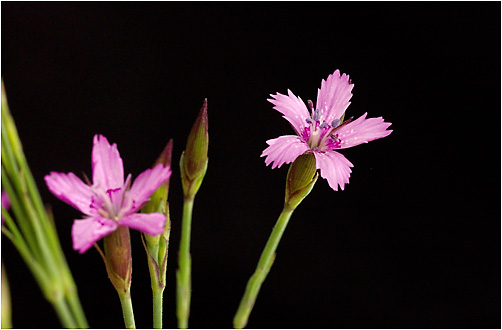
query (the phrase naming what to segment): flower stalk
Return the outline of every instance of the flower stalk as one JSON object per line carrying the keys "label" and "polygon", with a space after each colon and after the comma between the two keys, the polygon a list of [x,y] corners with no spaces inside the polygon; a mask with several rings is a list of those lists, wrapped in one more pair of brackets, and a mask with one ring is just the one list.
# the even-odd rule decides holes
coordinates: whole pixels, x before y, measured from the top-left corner
{"label": "flower stalk", "polygon": [[131,295],[130,297],[130,292],[119,292],[119,297],[123,313],[124,320],[126,329],[134,329],[136,328],[132,304]]}
{"label": "flower stalk", "polygon": [[182,229],[179,253],[179,268],[177,271],[177,309],[178,327],[184,329],[188,327],[188,322],[190,309],[191,293],[191,267],[190,244],[193,205],[195,196],[199,189],[207,169],[208,159],[207,155],[208,151],[208,129],[207,100],[205,100],[197,118],[188,137],[186,148],[181,157],[180,162],[180,168],[184,197],[184,202],[182,220]]}
{"label": "flower stalk", "polygon": [[164,233],[157,236],[158,240],[154,241],[156,243],[152,243],[147,240],[147,236],[152,236],[145,234],[143,236],[144,240],[143,241],[146,250],[151,283],[153,302],[153,329],[162,329],[163,319],[163,295],[166,284],[166,270],[168,255],[169,240],[171,227],[169,212],[167,208],[166,215],[167,219]]}
{"label": "flower stalk", "polygon": [[284,207],[276,223],[261,255],[254,273],[250,278],[247,284],[245,291],[233,320],[234,328],[241,329],[247,325],[250,314],[253,308],[260,289],[270,270],[275,259],[277,248],[293,212],[300,203],[311,191],[318,177],[316,173],[315,160],[313,154],[305,154],[298,157],[290,167],[287,177]]}
{"label": "flower stalk", "polygon": [[116,230],[104,237],[103,241],[104,247],[104,253],[95,242],[95,246],[103,259],[109,279],[116,290],[118,294],[122,309],[125,326],[128,329],[135,329],[135,322],[130,291],[132,276],[132,259],[129,227],[123,226],[119,226]]}
{"label": "flower stalk", "polygon": [[88,325],[77,293],[77,289],[60,244],[52,216],[45,208],[26,160],[13,118],[10,113],[5,93],[4,86],[2,81],[1,114],[1,120],[2,188],[8,195],[10,202],[11,214],[2,206],[2,214],[5,221],[1,231],[14,245],[27,265],[48,301],[52,304],[63,326],[69,328],[87,328]]}

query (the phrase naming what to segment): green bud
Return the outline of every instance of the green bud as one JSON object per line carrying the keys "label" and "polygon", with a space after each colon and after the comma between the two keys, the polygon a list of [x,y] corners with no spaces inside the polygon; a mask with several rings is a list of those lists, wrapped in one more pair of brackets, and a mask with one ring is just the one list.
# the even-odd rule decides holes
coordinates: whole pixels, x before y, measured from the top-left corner
{"label": "green bud", "polygon": [[132,263],[131,248],[129,228],[124,226],[118,226],[115,231],[104,237],[104,256],[107,272],[111,282],[119,294],[122,293],[128,293],[131,285],[132,267]]}
{"label": "green bud", "polygon": [[200,187],[203,178],[207,169],[208,157],[208,127],[207,104],[207,99],[205,99],[204,103],[188,137],[185,151],[182,154],[180,161],[180,166],[183,188],[185,197],[192,198],[194,197]]}
{"label": "green bud", "polygon": [[[148,261],[152,284],[161,288],[165,287],[165,275],[168,253],[168,249],[171,225],[170,220],[168,203],[169,179],[164,183],[150,196],[150,200],[142,207],[142,213],[152,213],[157,212],[166,215],[166,222],[163,233],[155,236],[143,234],[144,242],[144,246],[147,253]],[[173,140],[171,139],[155,162],[153,166],[160,164],[167,166],[171,166],[171,162],[173,145]]]}
{"label": "green bud", "polygon": [[[143,206],[142,211],[144,213],[150,213],[159,212],[165,214],[167,213],[167,200],[168,196],[169,184],[170,180],[169,179],[159,187],[150,197],[149,201]],[[155,162],[153,166],[155,166],[159,164],[163,164],[165,166],[171,166],[171,160],[173,145],[173,140],[171,139],[166,146],[158,158]]]}
{"label": "green bud", "polygon": [[[165,166],[171,166],[171,162],[173,146],[173,141],[174,140],[170,139],[166,146],[154,164],[154,166],[161,164]],[[162,196],[165,201],[167,201],[169,184],[170,183],[170,179],[168,179],[157,191],[161,190],[160,189],[160,188],[164,188],[164,190],[162,190]]]}
{"label": "green bud", "polygon": [[285,196],[285,206],[291,209],[295,209],[305,197],[309,194],[317,180],[318,176],[316,169],[316,161],[314,155],[310,153],[299,156],[293,163],[292,163],[288,171]]}

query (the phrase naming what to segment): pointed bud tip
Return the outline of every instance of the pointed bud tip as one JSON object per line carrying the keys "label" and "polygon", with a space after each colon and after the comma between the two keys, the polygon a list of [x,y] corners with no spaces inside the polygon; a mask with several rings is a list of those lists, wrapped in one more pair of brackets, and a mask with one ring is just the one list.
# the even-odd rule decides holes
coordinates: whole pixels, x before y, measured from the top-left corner
{"label": "pointed bud tip", "polygon": [[154,166],[158,164],[162,164],[165,166],[170,166],[171,164],[173,145],[173,139],[170,139],[162,152],[154,164]]}
{"label": "pointed bud tip", "polygon": [[192,179],[200,175],[207,163],[208,145],[208,127],[207,104],[207,99],[205,99],[202,107],[196,120],[193,125],[187,140],[186,148],[184,154],[184,168],[188,177]]}
{"label": "pointed bud tip", "polygon": [[201,109],[199,114],[199,118],[196,120],[198,121],[200,117],[200,121],[203,122],[207,133],[208,129],[208,125],[207,102],[207,98],[205,98]]}

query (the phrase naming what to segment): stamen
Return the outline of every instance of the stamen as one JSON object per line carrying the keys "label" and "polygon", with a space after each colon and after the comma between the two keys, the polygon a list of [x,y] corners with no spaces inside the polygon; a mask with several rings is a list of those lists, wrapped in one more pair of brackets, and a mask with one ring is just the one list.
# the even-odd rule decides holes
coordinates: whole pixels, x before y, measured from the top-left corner
{"label": "stamen", "polygon": [[92,186],[92,184],[89,179],[85,173],[86,172],[82,172],[84,179],[84,181],[88,184],[86,185]]}
{"label": "stamen", "polygon": [[98,209],[98,213],[103,217],[106,218],[110,218],[110,216],[108,212],[102,209]]}
{"label": "stamen", "polygon": [[340,119],[336,119],[332,121],[331,126],[334,128],[338,127],[340,125],[341,121]]}
{"label": "stamen", "polygon": [[348,124],[353,120],[353,116],[349,118],[344,120],[342,124],[340,124],[337,128],[337,130],[344,126]]}
{"label": "stamen", "polygon": [[320,119],[321,114],[321,110],[319,109],[315,109],[313,119],[315,121],[319,121]]}
{"label": "stamen", "polygon": [[306,122],[309,124],[312,124],[313,122],[314,121],[310,118],[306,118]]}
{"label": "stamen", "polygon": [[313,102],[311,100],[307,100],[307,103],[309,110],[313,111],[314,107],[313,106]]}
{"label": "stamen", "polygon": [[130,174],[129,174],[126,179],[126,181],[124,185],[124,191],[126,191],[130,189],[131,183],[131,179],[132,175]]}
{"label": "stamen", "polygon": [[318,127],[322,129],[329,126],[326,122],[324,122]]}

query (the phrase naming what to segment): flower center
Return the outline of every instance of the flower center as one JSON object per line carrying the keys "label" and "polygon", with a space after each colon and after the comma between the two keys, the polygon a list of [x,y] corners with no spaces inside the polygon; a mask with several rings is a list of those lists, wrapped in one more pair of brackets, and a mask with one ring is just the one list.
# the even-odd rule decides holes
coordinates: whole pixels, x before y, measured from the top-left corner
{"label": "flower center", "polygon": [[121,201],[119,203],[118,198],[119,193],[121,196],[121,187],[116,189],[110,189],[105,192],[100,191],[95,193],[102,204],[98,207],[98,211],[100,215],[106,218],[116,221],[120,220],[119,213]]}
{"label": "flower center", "polygon": [[97,188],[93,189],[97,200],[93,200],[94,207],[97,208],[99,214],[104,217],[115,221],[119,221],[124,215],[124,210],[128,207],[123,203],[127,204],[130,202],[130,198],[128,198],[128,191],[130,187],[130,180],[131,176],[129,175],[123,187],[113,189],[109,189],[105,191],[101,189]]}
{"label": "flower center", "polygon": [[308,104],[311,111],[311,117],[306,119],[306,126],[302,135],[305,140],[312,150],[317,151],[324,151],[331,149],[339,148],[340,144],[337,134],[332,133],[341,125],[341,119],[336,119],[329,123],[323,120],[323,114],[321,109],[314,109],[312,101],[308,100]]}

